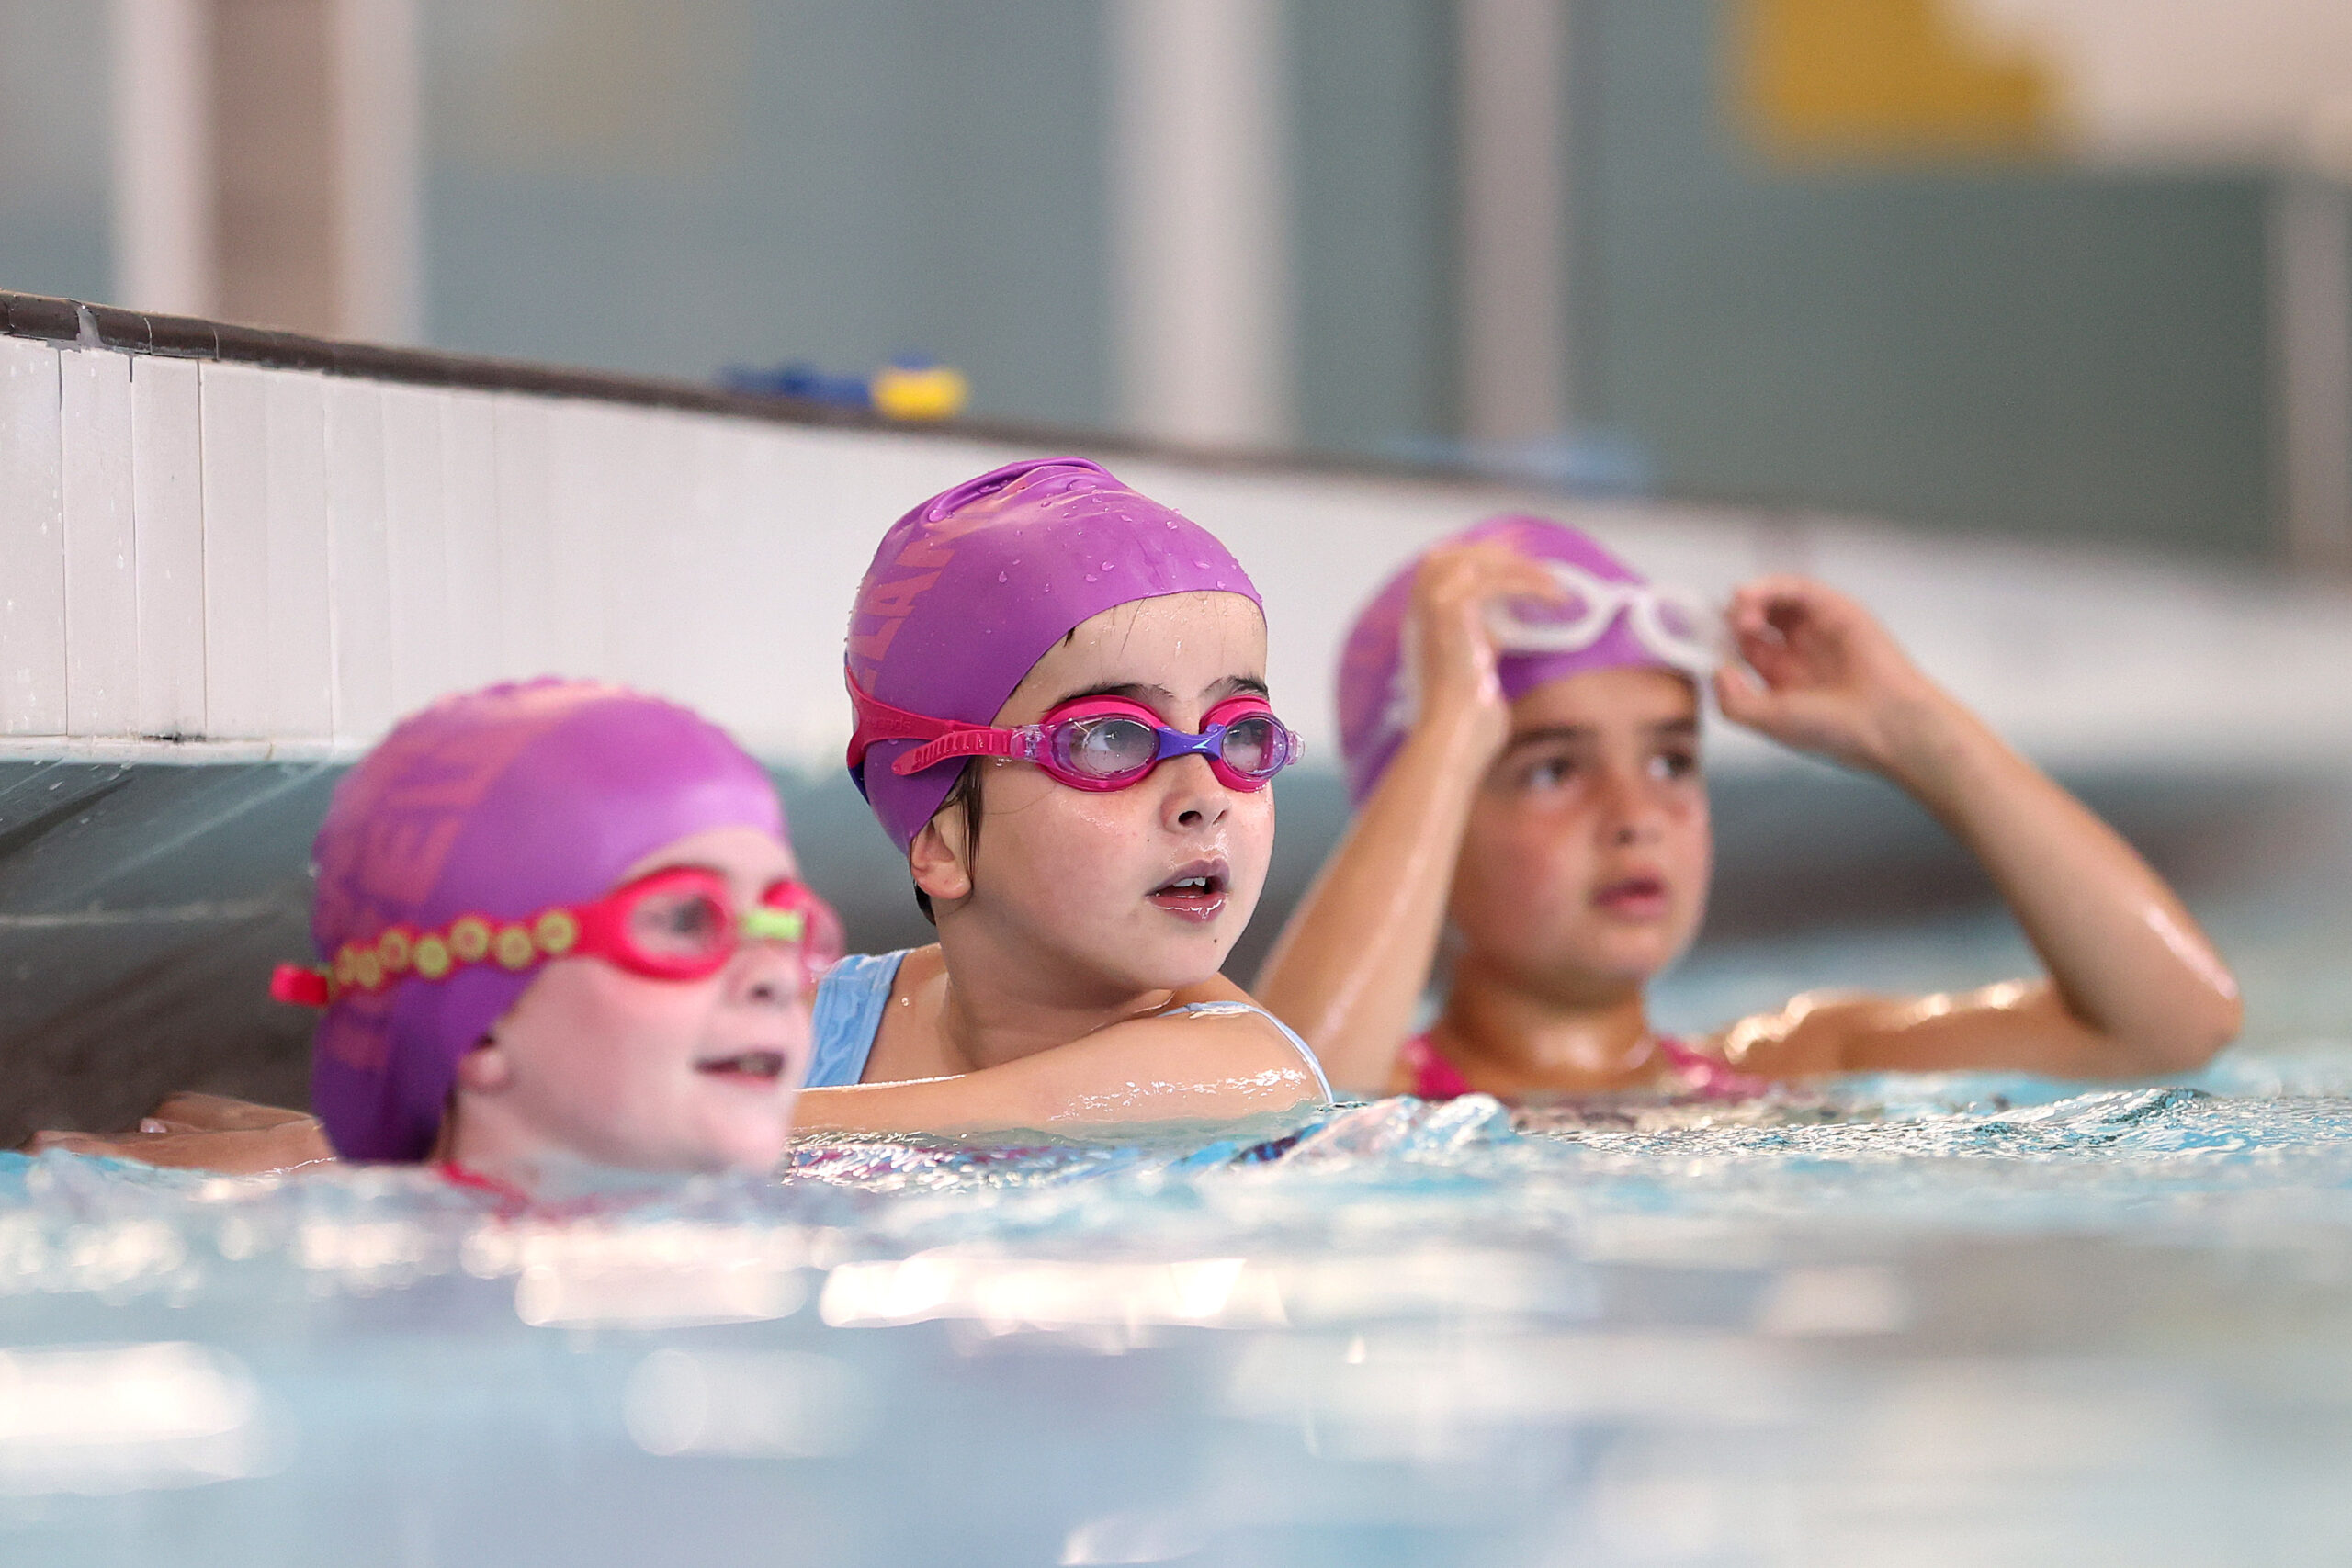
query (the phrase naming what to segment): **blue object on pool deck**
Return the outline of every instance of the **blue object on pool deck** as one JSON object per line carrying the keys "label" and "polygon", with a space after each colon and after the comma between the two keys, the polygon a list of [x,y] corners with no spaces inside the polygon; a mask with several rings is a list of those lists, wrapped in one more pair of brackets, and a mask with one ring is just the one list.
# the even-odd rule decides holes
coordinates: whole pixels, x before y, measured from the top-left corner
{"label": "blue object on pool deck", "polygon": [[840,407],[864,409],[872,407],[870,385],[866,378],[830,375],[809,361],[793,361],[767,368],[731,365],[720,370],[718,379],[727,389],[750,395],[790,398]]}
{"label": "blue object on pool deck", "polygon": [[1882,1078],[1742,1106],[1629,1100],[1511,1116],[1486,1099],[1342,1107],[1284,1145],[1280,1127],[1146,1145],[977,1150],[888,1140],[804,1145],[786,1181],[729,1180],[530,1220],[416,1170],[370,1169],[286,1181],[204,1179],[61,1156],[0,1156],[0,1536],[8,1562],[814,1564],[1741,1562],[1771,1560],[2207,1562],[2333,1557],[2352,1450],[2352,1048],[2231,1058],[2196,1085],[2082,1091],[2024,1077]]}

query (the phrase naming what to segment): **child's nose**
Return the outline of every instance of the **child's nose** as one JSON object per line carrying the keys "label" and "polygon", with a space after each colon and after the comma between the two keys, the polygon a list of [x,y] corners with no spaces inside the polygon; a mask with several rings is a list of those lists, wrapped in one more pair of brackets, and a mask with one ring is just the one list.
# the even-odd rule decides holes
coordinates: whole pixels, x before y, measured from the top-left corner
{"label": "child's nose", "polygon": [[805,963],[797,947],[775,941],[754,940],[744,942],[730,964],[730,996],[741,1004],[761,1007],[786,1007],[798,1003],[809,987]]}
{"label": "child's nose", "polygon": [[1175,758],[1160,765],[1159,773],[1166,781],[1162,801],[1163,821],[1172,830],[1195,831],[1220,822],[1230,807],[1229,796],[1204,757],[1196,754]]}
{"label": "child's nose", "polygon": [[1611,840],[1621,844],[1637,842],[1656,836],[1662,827],[1661,807],[1641,769],[1610,765],[1600,768],[1599,791],[1602,822]]}

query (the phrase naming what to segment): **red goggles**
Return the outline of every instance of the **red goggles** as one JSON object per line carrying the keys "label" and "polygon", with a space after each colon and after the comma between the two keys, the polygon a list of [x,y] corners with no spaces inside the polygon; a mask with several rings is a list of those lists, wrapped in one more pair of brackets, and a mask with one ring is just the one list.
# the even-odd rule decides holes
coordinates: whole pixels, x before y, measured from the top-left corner
{"label": "red goggles", "polygon": [[1002,728],[933,718],[891,706],[862,692],[853,678],[848,684],[858,726],[848,754],[848,766],[857,771],[871,745],[885,739],[911,739],[924,742],[893,761],[892,773],[907,776],[959,756],[1002,756],[1035,763],[1059,783],[1086,791],[1114,791],[1132,786],[1170,758],[1200,754],[1224,786],[1250,793],[1264,788],[1282,769],[1300,760],[1301,741],[1276,718],[1264,698],[1251,694],[1227,698],[1209,709],[1197,734],[1171,728],[1147,706],[1128,699],[1106,696],[1079,698],[1056,708],[1035,724]]}
{"label": "red goggles", "polygon": [[776,882],[748,910],[736,908],[726,878],[706,869],[680,867],[656,871],[588,905],[550,907],[517,921],[467,914],[438,930],[421,931],[396,924],[368,941],[344,943],[328,967],[280,964],[271,979],[271,994],[283,1001],[322,1007],[349,993],[380,993],[408,979],[440,981],[466,966],[489,964],[517,974],[556,958],[592,955],[649,978],[685,981],[706,978],[721,971],[746,941],[772,942],[789,949],[799,962],[804,987],[808,987],[843,953],[842,930],[831,908],[805,886],[790,879]]}

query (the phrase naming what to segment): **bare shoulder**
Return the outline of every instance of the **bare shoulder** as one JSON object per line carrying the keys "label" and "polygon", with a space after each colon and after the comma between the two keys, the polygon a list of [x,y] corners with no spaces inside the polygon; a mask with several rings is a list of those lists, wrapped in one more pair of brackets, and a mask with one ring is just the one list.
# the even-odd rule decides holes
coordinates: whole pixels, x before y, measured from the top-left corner
{"label": "bare shoulder", "polygon": [[1274,1018],[1238,987],[1221,978],[1179,992],[1170,1009],[1148,1017],[1126,1021],[1097,1032],[1091,1039],[1131,1043],[1184,1062],[1186,1073],[1222,1076],[1281,1075],[1310,1082],[1315,1076],[1298,1043]]}
{"label": "bare shoulder", "polygon": [[1192,1050],[1209,1045],[1274,1052],[1295,1059],[1298,1048],[1272,1017],[1245,997],[1204,998],[1149,1017],[1127,1021],[1100,1032],[1131,1032],[1134,1037],[1180,1043]]}
{"label": "bare shoulder", "polygon": [[1171,994],[1171,1005],[1182,1007],[1212,1002],[1233,1002],[1254,1008],[1262,1006],[1250,994],[1220,972],[1197,984],[1181,988]]}

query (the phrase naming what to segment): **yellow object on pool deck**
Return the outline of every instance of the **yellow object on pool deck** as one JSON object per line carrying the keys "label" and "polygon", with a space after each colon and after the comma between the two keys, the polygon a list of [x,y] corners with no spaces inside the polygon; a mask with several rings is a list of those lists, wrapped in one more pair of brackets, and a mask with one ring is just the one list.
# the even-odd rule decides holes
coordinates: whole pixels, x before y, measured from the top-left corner
{"label": "yellow object on pool deck", "polygon": [[968,397],[968,383],[962,372],[946,366],[888,367],[876,373],[869,387],[874,407],[887,418],[910,421],[941,420],[953,417],[963,410]]}
{"label": "yellow object on pool deck", "polygon": [[1892,160],[2037,154],[2052,151],[2058,140],[2060,84],[2051,62],[2025,42],[1981,35],[1968,7],[1955,0],[1742,0],[1728,10],[1741,119],[1755,145],[1769,154],[1801,161]]}

